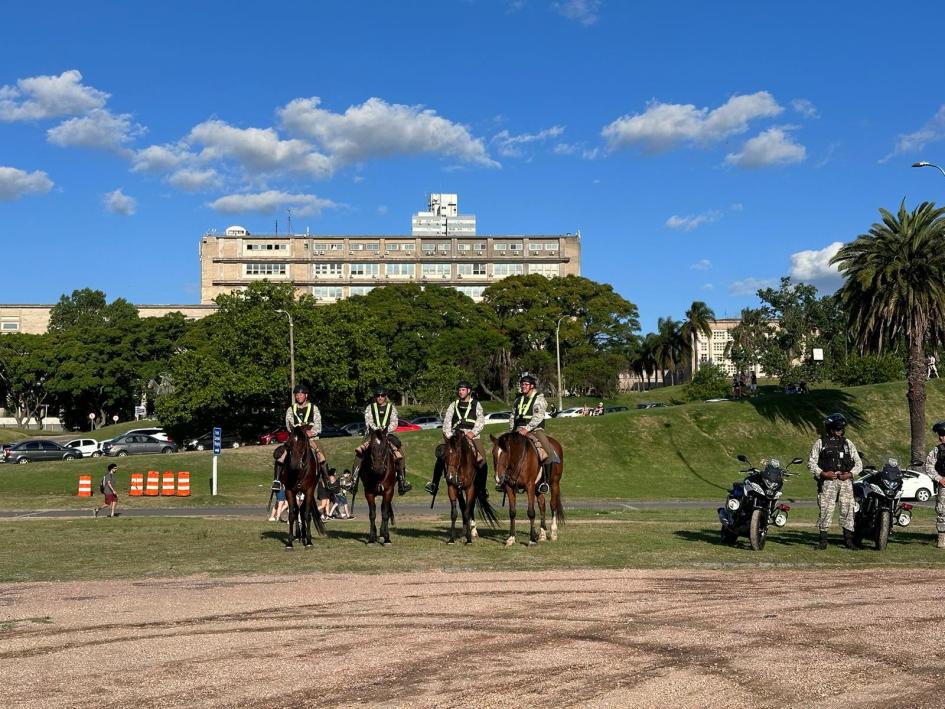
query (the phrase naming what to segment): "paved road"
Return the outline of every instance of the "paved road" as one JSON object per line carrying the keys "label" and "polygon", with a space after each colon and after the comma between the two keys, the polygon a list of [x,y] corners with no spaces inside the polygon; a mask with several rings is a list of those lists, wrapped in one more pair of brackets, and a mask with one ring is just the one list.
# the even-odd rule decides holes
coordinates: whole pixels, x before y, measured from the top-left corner
{"label": "paved road", "polygon": [[[703,500],[658,500],[599,499],[595,500],[578,500],[565,505],[565,510],[627,510],[632,511],[678,509],[716,509],[721,503],[721,499]],[[264,515],[267,509],[265,505],[231,505],[233,506],[161,508],[136,507],[132,510],[118,510],[126,516],[145,517],[225,517],[258,518]],[[73,518],[87,516],[91,513],[84,509],[41,509],[32,511],[16,510],[0,510],[0,519],[37,518]],[[402,515],[446,515],[449,511],[448,501],[438,499],[436,506],[431,512],[428,502],[424,503],[404,500],[396,503],[396,511]],[[815,507],[815,500],[787,500],[793,507]],[[365,503],[359,499],[354,512],[360,516],[366,513]],[[492,500],[498,505],[502,500]]]}

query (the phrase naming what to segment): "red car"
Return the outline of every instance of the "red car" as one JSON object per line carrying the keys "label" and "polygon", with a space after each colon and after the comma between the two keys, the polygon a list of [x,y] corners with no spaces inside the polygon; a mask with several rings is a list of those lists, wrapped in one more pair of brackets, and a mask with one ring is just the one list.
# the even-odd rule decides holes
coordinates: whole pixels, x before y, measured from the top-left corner
{"label": "red car", "polygon": [[285,442],[289,436],[289,432],[284,428],[279,428],[271,432],[261,435],[258,440],[259,445],[266,445]]}
{"label": "red car", "polygon": [[398,425],[394,432],[415,431],[422,430],[420,426],[409,422],[403,419],[398,419]]}

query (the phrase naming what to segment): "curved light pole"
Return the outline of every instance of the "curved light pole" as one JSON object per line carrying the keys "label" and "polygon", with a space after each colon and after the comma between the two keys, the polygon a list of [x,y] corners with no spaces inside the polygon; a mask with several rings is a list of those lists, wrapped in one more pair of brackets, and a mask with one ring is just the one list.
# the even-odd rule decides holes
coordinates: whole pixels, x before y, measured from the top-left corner
{"label": "curved light pole", "polygon": [[944,169],[938,165],[925,161],[921,161],[912,164],[912,168],[931,167],[937,169],[945,176],[945,169]]}
{"label": "curved light pole", "polygon": [[285,310],[281,309],[277,309],[275,312],[284,314],[288,317],[289,327],[290,360],[290,368],[291,384],[290,401],[292,398],[292,392],[294,392],[295,386],[295,372],[294,349],[294,324],[291,314]]}
{"label": "curved light pole", "polygon": [[558,394],[558,409],[559,413],[563,409],[562,396],[561,360],[560,359],[560,338],[559,336],[561,320],[571,316],[563,315],[557,320],[556,327],[556,354],[557,372]]}

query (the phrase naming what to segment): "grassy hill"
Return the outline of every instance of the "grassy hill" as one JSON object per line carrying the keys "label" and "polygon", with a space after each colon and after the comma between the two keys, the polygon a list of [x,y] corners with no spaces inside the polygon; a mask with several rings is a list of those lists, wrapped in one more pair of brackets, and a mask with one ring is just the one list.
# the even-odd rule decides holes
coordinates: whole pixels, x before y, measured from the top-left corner
{"label": "grassy hill", "polygon": [[[749,401],[719,403],[691,403],[659,409],[635,410],[601,417],[549,420],[548,431],[564,445],[566,466],[563,484],[564,498],[694,499],[722,497],[730,482],[738,477],[736,455],[742,452],[755,461],[768,456],[805,459],[826,415],[840,410],[852,421],[847,433],[872,463],[882,463],[889,455],[908,460],[909,433],[904,381],[867,387],[820,389],[799,397],[770,392]],[[221,496],[210,498],[207,491],[212,455],[205,451],[163,456],[138,456],[121,459],[120,490],[127,490],[129,471],[170,470],[191,471],[194,494],[186,504],[225,504],[265,502],[272,468],[272,448],[253,446],[224,452],[219,462]],[[89,505],[89,501],[74,497],[79,472],[90,472],[96,480],[104,472],[106,458],[82,461],[24,465],[0,465],[0,507],[8,509]],[[432,474],[434,446],[441,441],[440,431],[423,431],[401,434],[416,490],[410,496],[421,501],[427,497],[418,487]],[[348,438],[323,441],[331,464],[341,469],[350,466],[358,439]],[[945,417],[945,386],[936,379],[928,387],[928,424]],[[804,467],[797,466],[803,474],[786,482],[785,497],[813,498],[816,486]],[[135,504],[180,505],[181,499],[136,499]],[[493,424],[485,430],[498,436],[506,428]],[[929,448],[938,441],[928,432]]]}

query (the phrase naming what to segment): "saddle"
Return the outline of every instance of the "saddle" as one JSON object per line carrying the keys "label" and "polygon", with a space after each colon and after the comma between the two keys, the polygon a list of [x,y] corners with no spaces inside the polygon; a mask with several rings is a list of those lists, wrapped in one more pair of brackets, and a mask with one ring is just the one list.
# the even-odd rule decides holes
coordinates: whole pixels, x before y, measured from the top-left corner
{"label": "saddle", "polygon": [[540,440],[530,432],[528,433],[527,438],[532,444],[539,458],[541,464],[543,465],[549,457],[549,453],[542,447]]}

